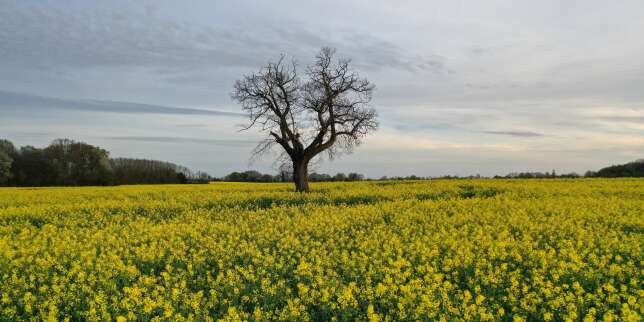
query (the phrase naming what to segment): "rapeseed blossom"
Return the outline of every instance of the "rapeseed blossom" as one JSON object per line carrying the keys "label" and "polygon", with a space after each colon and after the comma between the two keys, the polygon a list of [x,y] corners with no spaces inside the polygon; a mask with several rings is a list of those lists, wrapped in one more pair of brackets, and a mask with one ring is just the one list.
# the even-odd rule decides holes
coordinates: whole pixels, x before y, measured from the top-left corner
{"label": "rapeseed blossom", "polygon": [[24,189],[0,188],[0,320],[177,321],[261,321],[268,320],[333,321],[360,320],[364,321],[425,320],[452,321],[640,321],[644,308],[642,274],[644,235],[644,181],[639,179],[585,180],[457,180],[333,183],[312,184],[312,194],[294,194],[286,184],[221,183],[206,185],[183,185]]}

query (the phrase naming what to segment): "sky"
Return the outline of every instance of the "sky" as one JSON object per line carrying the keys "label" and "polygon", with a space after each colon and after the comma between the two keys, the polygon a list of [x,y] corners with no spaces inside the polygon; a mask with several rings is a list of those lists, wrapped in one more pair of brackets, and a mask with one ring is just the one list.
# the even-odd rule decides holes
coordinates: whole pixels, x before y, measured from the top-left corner
{"label": "sky", "polygon": [[20,145],[45,146],[54,139],[65,137],[104,147],[115,157],[151,158],[173,162],[217,176],[250,169],[276,173],[272,154],[251,163],[251,151],[266,134],[239,130],[248,121],[230,95],[234,81],[285,54],[295,58],[302,67],[309,64],[322,46],[336,47],[338,56],[350,58],[356,71],[376,85],[372,106],[378,111],[380,128],[352,153],[314,164],[313,172],[359,172],[373,178],[384,176],[494,175],[522,171],[582,172],[644,158],[644,2],[640,0],[603,1],[585,0],[558,1],[260,1],[62,1],[2,0],[0,7],[0,136]]}

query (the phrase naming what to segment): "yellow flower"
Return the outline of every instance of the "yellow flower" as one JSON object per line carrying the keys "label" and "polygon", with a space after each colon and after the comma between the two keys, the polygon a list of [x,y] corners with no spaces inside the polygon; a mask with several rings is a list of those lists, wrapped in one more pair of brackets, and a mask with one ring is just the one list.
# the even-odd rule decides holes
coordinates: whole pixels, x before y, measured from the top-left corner
{"label": "yellow flower", "polygon": [[[0,320],[28,320],[33,316],[50,320],[71,320],[70,310],[88,320],[134,320],[213,321],[220,317],[227,321],[294,320],[316,320],[308,313],[322,311],[327,320],[445,320],[526,320],[518,314],[549,320],[640,321],[641,289],[639,261],[641,245],[637,227],[644,226],[643,207],[644,179],[586,180],[469,180],[395,181],[313,183],[310,195],[292,193],[288,184],[221,183],[205,185],[170,185],[29,189],[0,188]],[[80,302],[70,301],[80,294],[84,297]],[[502,307],[517,308],[507,313]]]}

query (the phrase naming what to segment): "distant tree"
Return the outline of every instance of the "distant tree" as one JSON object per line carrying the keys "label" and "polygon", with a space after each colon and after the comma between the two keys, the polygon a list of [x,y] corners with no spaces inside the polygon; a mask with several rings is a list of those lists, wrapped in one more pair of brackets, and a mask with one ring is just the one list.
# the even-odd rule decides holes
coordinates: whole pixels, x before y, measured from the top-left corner
{"label": "distant tree", "polygon": [[361,142],[362,138],[377,128],[376,113],[374,109],[369,107],[374,87],[368,80],[361,78],[349,66],[350,61],[345,59],[334,61],[335,49],[323,48],[317,56],[315,62],[305,70],[307,78],[304,82],[298,76],[295,63],[288,65],[284,63],[284,55],[275,63],[270,63],[256,74],[247,75],[235,83],[232,98],[239,103],[250,118],[250,123],[245,129],[257,127],[268,134],[268,138],[261,142],[257,147],[254,154],[258,156],[270,150],[276,145],[280,146],[286,158],[290,159],[293,170],[293,178],[296,192],[309,192],[308,171],[309,162],[321,153],[326,151],[330,159],[342,151],[350,151]]}
{"label": "distant tree", "polygon": [[186,168],[169,162],[143,159],[119,158],[110,159],[111,168],[113,169],[114,182],[117,184],[159,184],[188,183],[195,179],[194,174]]}
{"label": "distant tree", "polygon": [[312,181],[322,182],[331,181],[332,179],[331,175],[325,174],[312,173],[309,175],[309,179]]}
{"label": "distant tree", "polygon": [[43,150],[30,146],[22,146],[15,157],[12,166],[13,177],[10,182],[11,185],[20,186],[45,186],[54,184],[54,179],[49,168],[49,164]]}
{"label": "distant tree", "polygon": [[261,182],[261,177],[262,179],[263,174],[259,172],[254,170],[249,170],[251,171],[245,171],[243,174],[246,179],[245,181],[254,182]]}
{"label": "distant tree", "polygon": [[4,152],[0,151],[0,185],[6,185],[12,177],[12,173],[11,168],[13,161],[13,159],[8,155]]}
{"label": "distant tree", "polygon": [[210,183],[213,179],[208,173],[200,171],[197,171],[197,172],[193,174],[188,177],[188,182],[191,183],[200,183],[204,184],[206,183]]}
{"label": "distant tree", "polygon": [[237,182],[273,182],[273,176],[263,174],[255,170],[249,170],[244,172],[234,172],[224,177],[224,181]]}
{"label": "distant tree", "polygon": [[596,176],[599,177],[644,177],[644,159],[638,160],[621,165],[615,165],[603,168],[596,172]]}
{"label": "distant tree", "polygon": [[0,139],[0,152],[4,152],[6,154],[10,157],[16,156],[17,152],[17,151],[15,147],[11,141],[4,139]]}
{"label": "distant tree", "polygon": [[584,177],[594,177],[596,176],[596,172],[591,170],[589,170],[585,172]]}
{"label": "distant tree", "polygon": [[345,181],[347,180],[347,176],[343,173],[339,172],[333,178],[334,181]]}
{"label": "distant tree", "polygon": [[12,169],[13,159],[16,155],[16,151],[14,146],[9,140],[0,139],[0,185],[4,185],[8,184],[10,179],[13,177],[12,173]]}
{"label": "distant tree", "polygon": [[349,181],[359,181],[364,179],[364,176],[362,174],[354,173],[353,172],[348,174],[347,179]]}
{"label": "distant tree", "polygon": [[58,185],[106,185],[111,183],[112,179],[112,171],[108,156],[108,152],[104,149],[81,142],[77,142],[69,139],[58,139],[53,141],[50,145],[43,150],[44,155],[48,162],[49,169],[52,176],[53,184]]}
{"label": "distant tree", "polygon": [[241,179],[241,173],[237,172],[233,172],[223,177],[224,181],[237,182],[243,181]]}
{"label": "distant tree", "polygon": [[183,184],[188,183],[188,179],[186,175],[186,174],[179,172],[181,173],[177,173],[176,177],[177,179],[177,183],[179,183]]}
{"label": "distant tree", "polygon": [[290,164],[286,163],[282,163],[279,168],[278,171],[278,177],[280,182],[288,182],[293,180],[292,170],[292,166]]}

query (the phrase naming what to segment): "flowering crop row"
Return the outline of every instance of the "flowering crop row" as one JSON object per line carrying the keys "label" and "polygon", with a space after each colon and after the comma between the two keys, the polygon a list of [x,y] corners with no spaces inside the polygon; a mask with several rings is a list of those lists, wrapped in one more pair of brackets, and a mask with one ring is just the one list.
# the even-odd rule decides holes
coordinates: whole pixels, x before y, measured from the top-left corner
{"label": "flowering crop row", "polygon": [[0,321],[28,320],[151,321],[270,320],[361,320],[365,321],[416,320],[548,321],[569,320],[640,321],[643,311],[644,181],[640,180],[473,180],[333,183],[313,184],[311,194],[293,194],[290,185],[226,183],[203,185],[134,186],[95,188],[0,189]]}

